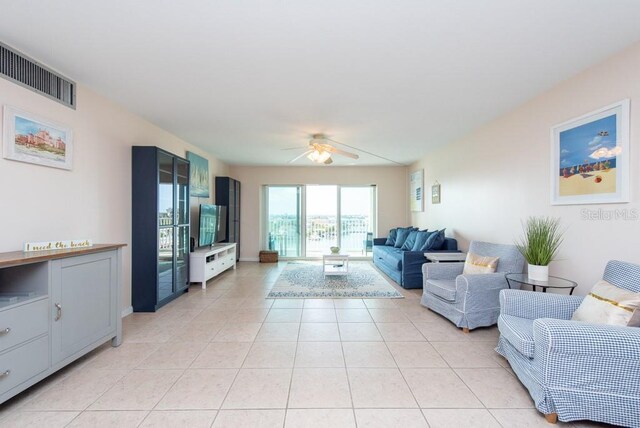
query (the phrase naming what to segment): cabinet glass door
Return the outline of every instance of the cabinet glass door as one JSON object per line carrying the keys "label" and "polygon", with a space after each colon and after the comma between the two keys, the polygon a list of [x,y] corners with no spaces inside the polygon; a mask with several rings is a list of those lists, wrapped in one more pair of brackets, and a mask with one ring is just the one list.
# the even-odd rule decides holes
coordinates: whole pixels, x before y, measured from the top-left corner
{"label": "cabinet glass door", "polygon": [[188,264],[189,252],[189,227],[187,226],[176,227],[177,234],[176,249],[176,277],[175,288],[177,292],[187,287],[188,275],[189,268]]}
{"label": "cabinet glass door", "polygon": [[158,200],[158,223],[159,227],[174,225],[174,197],[173,193],[174,179],[174,174],[173,157],[161,152],[158,152],[159,181]]}
{"label": "cabinet glass door", "polygon": [[174,232],[175,228],[171,226],[159,228],[158,269],[158,302],[159,302],[173,294],[174,274]]}
{"label": "cabinet glass door", "polygon": [[177,209],[176,218],[176,224],[181,225],[189,224],[189,163],[178,159],[176,159],[176,211]]}

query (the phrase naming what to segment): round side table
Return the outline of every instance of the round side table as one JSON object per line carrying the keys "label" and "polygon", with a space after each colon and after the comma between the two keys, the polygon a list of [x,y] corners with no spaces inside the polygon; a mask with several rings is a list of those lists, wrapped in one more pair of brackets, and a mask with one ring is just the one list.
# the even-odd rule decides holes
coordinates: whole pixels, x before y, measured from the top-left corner
{"label": "round side table", "polygon": [[549,276],[548,281],[541,281],[530,279],[527,274],[509,273],[505,275],[509,288],[512,288],[512,282],[532,286],[533,291],[537,291],[537,288],[541,288],[542,292],[546,292],[548,288],[563,289],[569,289],[569,295],[571,295],[578,284],[574,281],[559,277]]}

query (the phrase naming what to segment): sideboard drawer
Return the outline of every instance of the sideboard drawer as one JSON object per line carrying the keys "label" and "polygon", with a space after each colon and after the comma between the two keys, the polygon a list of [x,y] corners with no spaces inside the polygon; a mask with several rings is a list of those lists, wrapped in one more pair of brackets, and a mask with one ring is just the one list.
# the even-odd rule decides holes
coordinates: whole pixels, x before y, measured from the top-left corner
{"label": "sideboard drawer", "polygon": [[45,333],[48,332],[49,302],[49,298],[41,300],[15,307],[4,311],[0,311],[0,352]]}
{"label": "sideboard drawer", "polygon": [[49,368],[49,338],[47,334],[45,336],[5,353],[0,355],[0,395],[4,393],[42,372]]}

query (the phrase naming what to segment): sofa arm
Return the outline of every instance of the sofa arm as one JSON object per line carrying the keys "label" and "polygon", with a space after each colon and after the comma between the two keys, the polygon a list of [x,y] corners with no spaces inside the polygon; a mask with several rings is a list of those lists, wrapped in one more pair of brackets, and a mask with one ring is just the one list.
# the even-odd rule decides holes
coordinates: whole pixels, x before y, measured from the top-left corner
{"label": "sofa arm", "polygon": [[385,245],[387,238],[374,238],[373,241],[373,245]]}
{"label": "sofa arm", "polygon": [[580,296],[572,296],[520,290],[507,289],[500,292],[500,303],[501,313],[527,319],[550,318],[565,320],[569,320],[582,301],[584,297]]}
{"label": "sofa arm", "polygon": [[464,267],[464,263],[459,263],[426,263],[422,265],[423,279],[449,280],[453,280],[462,273]]}
{"label": "sofa arm", "polygon": [[640,392],[640,328],[592,324],[573,321],[543,318],[534,321],[533,330],[535,344],[534,355],[535,372],[539,373],[542,383],[549,389],[583,391],[600,397],[605,402],[609,399],[622,400],[637,403]]}

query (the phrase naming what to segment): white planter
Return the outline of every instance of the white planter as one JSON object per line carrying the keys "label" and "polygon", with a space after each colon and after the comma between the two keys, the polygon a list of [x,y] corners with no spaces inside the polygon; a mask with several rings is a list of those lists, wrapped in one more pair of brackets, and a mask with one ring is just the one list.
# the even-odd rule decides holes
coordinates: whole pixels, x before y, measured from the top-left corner
{"label": "white planter", "polygon": [[528,264],[528,277],[533,280],[541,281],[546,282],[549,278],[549,266],[543,266]]}

